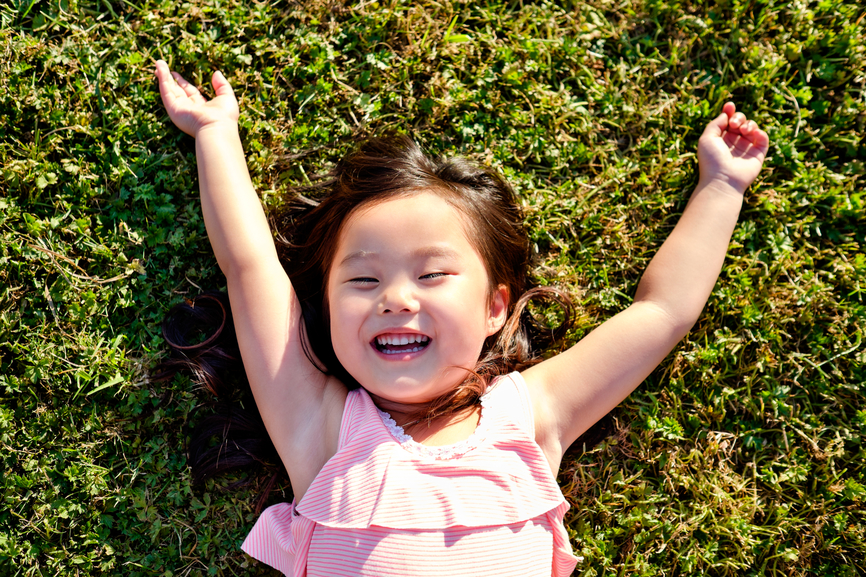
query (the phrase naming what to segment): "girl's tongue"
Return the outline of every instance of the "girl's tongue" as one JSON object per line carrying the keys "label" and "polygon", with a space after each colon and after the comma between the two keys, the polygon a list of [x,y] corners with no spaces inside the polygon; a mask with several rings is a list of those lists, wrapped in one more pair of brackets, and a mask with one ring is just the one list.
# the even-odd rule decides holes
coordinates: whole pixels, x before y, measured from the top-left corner
{"label": "girl's tongue", "polygon": [[428,336],[417,334],[387,334],[379,336],[375,340],[375,346],[377,350],[385,354],[396,354],[417,352],[428,346],[431,341]]}

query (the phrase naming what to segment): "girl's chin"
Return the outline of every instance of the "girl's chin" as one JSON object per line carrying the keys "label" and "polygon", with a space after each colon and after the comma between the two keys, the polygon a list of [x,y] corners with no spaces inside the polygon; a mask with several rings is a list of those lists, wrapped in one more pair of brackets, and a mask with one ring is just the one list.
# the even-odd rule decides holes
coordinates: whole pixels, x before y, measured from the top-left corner
{"label": "girl's chin", "polygon": [[[465,377],[465,372],[456,370],[446,370],[436,375],[404,375],[392,376],[380,375],[378,379],[374,376],[370,376],[377,381],[368,386],[362,382],[363,386],[381,408],[383,404],[402,405],[409,406],[427,403],[437,398],[458,386]],[[442,386],[443,381],[450,384]]]}
{"label": "girl's chin", "polygon": [[381,396],[376,394],[370,393],[371,397],[378,408],[385,411],[393,413],[407,413],[414,412],[421,405],[430,402],[432,398],[421,397],[417,398],[409,397],[396,397],[392,395]]}

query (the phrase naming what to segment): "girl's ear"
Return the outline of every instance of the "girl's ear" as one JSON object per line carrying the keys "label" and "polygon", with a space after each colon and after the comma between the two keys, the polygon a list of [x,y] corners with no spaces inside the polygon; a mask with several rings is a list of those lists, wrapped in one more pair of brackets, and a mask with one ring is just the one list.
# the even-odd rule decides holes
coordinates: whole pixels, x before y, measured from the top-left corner
{"label": "girl's ear", "polygon": [[490,301],[490,307],[488,319],[488,331],[487,336],[491,336],[500,330],[504,325],[507,319],[509,298],[507,286],[500,284],[493,294]]}

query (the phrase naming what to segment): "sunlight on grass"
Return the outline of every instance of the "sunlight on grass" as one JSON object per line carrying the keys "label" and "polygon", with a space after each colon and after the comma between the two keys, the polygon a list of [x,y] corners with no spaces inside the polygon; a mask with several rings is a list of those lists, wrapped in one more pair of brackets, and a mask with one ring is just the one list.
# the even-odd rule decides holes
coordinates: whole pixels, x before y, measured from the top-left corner
{"label": "sunlight on grass", "polygon": [[363,136],[391,128],[409,132],[434,153],[463,154],[499,168],[513,182],[525,205],[539,283],[566,286],[579,303],[571,343],[630,303],[641,272],[674,225],[697,178],[696,142],[704,125],[731,98],[769,132],[772,154],[748,195],[724,270],[697,326],[636,393],[571,448],[558,479],[573,507],[566,519],[576,553],[584,557],[575,575],[860,575],[866,573],[866,460],[861,437],[866,424],[864,207],[866,20],[860,3],[725,0],[711,9],[689,3],[648,1],[415,3],[392,1],[345,3],[16,0],[0,8],[0,236],[0,485],[0,575],[273,575],[241,553],[239,545],[252,524],[259,485],[224,491],[238,477],[192,486],[183,451],[187,416],[206,397],[181,376],[170,383],[150,383],[147,373],[166,353],[159,324],[169,307],[183,298],[225,285],[211,254],[199,208],[193,140],[173,128],[162,108],[152,74],[156,57],[201,85],[219,68],[234,85],[241,103],[241,131],[255,185],[270,209],[282,204],[284,190],[325,170]]}

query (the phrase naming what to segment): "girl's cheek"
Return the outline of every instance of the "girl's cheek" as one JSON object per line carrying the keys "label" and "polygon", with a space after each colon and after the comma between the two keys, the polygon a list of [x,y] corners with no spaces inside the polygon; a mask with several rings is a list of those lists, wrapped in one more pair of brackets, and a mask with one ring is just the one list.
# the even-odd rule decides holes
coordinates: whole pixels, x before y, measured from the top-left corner
{"label": "girl's cheek", "polygon": [[371,306],[371,299],[361,295],[352,295],[342,298],[339,303],[340,312],[344,314],[358,314],[367,309]]}

